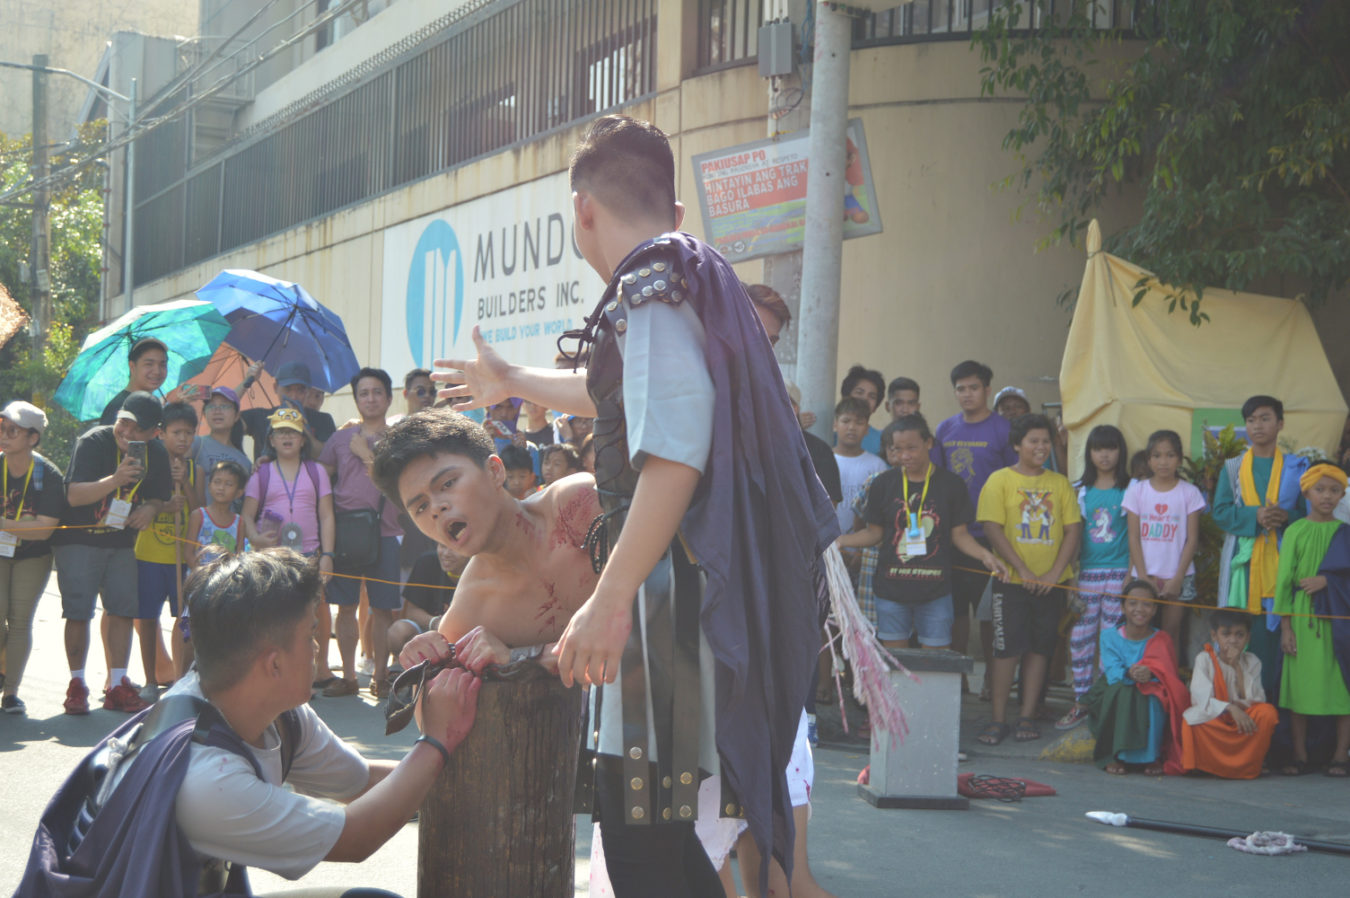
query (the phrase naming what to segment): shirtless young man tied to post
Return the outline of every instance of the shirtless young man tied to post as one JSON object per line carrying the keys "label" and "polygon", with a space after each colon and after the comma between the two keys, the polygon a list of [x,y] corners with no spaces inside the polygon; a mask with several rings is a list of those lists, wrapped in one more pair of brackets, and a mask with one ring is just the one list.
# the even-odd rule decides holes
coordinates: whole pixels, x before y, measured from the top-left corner
{"label": "shirtless young man tied to post", "polygon": [[424,633],[410,640],[399,657],[405,668],[424,660],[440,661],[457,642],[459,659],[476,673],[490,663],[507,664],[514,648],[519,656],[536,658],[551,671],[557,670],[552,648],[573,615],[594,591],[597,579],[584,543],[589,524],[600,513],[592,475],[581,473],[564,478],[523,500],[516,500],[504,490],[505,471],[489,436],[473,421],[447,408],[425,410],[392,426],[381,445],[372,470],[375,483],[406,510],[415,524],[430,538],[470,558],[437,632]]}

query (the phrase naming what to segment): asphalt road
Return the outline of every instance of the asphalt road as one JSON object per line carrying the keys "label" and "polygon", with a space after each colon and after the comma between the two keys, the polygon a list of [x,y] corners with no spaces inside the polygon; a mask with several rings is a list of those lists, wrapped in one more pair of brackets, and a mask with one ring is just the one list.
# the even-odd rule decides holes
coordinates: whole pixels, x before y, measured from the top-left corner
{"label": "asphalt road", "polygon": [[[819,749],[810,830],[812,868],[818,881],[839,896],[944,895],[948,896],[1091,895],[1095,898],[1157,894],[1267,895],[1285,893],[1295,884],[1305,894],[1340,894],[1350,873],[1350,858],[1318,852],[1271,859],[1242,855],[1217,840],[1095,825],[1083,816],[1087,810],[1116,810],[1140,816],[1248,830],[1276,829],[1313,838],[1350,842],[1350,781],[1313,776],[1229,782],[1203,777],[1109,777],[1089,764],[1039,759],[1054,733],[1038,743],[984,749],[974,744],[975,723],[988,709],[968,697],[962,735],[969,758],[961,770],[997,775],[1029,777],[1056,787],[1058,795],[1009,803],[980,800],[965,811],[878,810],[857,796],[856,775],[868,761],[866,744],[830,744]],[[8,894],[19,880],[37,820],[49,797],[83,754],[124,717],[101,709],[79,719],[61,713],[66,682],[59,600],[53,580],[37,611],[34,652],[21,692],[29,711],[28,717],[0,716],[0,780],[4,806],[0,819],[0,894]],[[411,823],[367,861],[358,865],[323,863],[296,885],[261,871],[253,871],[253,887],[259,895],[301,886],[370,885],[410,896],[416,895],[416,825]],[[330,725],[370,757],[397,758],[410,747],[414,728],[387,739],[373,698],[316,699],[315,706]],[[587,895],[590,824],[578,820],[577,895]],[[104,676],[101,652],[96,646],[89,663],[90,679]]]}

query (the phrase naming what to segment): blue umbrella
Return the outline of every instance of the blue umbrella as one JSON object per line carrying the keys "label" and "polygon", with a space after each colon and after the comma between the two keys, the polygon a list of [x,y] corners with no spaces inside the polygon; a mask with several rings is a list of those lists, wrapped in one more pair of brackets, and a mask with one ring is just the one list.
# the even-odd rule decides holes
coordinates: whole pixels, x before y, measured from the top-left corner
{"label": "blue umbrella", "polygon": [[132,345],[144,338],[158,339],[167,349],[167,375],[165,384],[169,386],[180,384],[201,372],[230,329],[230,324],[213,305],[192,298],[136,307],[104,327],[89,334],[53,398],[79,421],[98,418],[107,403],[128,384],[128,354]]}
{"label": "blue umbrella", "polygon": [[347,385],[360,368],[340,317],[320,304],[298,284],[273,278],[250,270],[231,269],[223,271],[196,292],[197,296],[213,304],[232,325],[224,341],[248,357],[265,363],[274,372],[284,363],[302,362],[310,369],[313,385],[331,393]]}

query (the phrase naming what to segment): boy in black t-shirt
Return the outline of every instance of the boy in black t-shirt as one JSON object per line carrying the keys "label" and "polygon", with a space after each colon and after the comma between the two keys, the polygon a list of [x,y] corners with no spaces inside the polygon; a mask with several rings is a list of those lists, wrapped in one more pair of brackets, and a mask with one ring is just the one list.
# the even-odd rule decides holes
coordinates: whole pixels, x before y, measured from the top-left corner
{"label": "boy in black t-shirt", "polygon": [[929,461],[933,438],[922,415],[901,416],[882,431],[881,442],[892,468],[876,477],[868,491],[865,514],[866,528],[839,538],[840,547],[857,548],[881,545],[881,553],[873,581],[880,639],[887,648],[905,648],[916,631],[923,649],[950,648],[953,611],[951,592],[952,546],[980,560],[988,570],[1006,578],[1006,565],[970,535],[967,528],[975,518],[964,480]]}
{"label": "boy in black t-shirt", "polygon": [[440,617],[448,607],[454,595],[454,588],[469,559],[445,545],[437,543],[434,550],[426,552],[416,559],[403,589],[402,616],[388,627],[388,646],[392,656],[396,661],[407,642],[415,636],[438,628]]}
{"label": "boy in black t-shirt", "polygon": [[102,707],[132,713],[147,707],[126,675],[134,619],[138,612],[138,576],[133,546],[138,532],[149,527],[173,491],[169,457],[164,445],[156,439],[162,421],[160,401],[145,391],[130,394],[118,412],[115,425],[94,427],[77,440],[65,479],[67,506],[60,523],[67,528],[52,542],[65,622],[65,642],[71,677],[64,706],[67,714],[88,714],[88,689],[85,676],[90,620],[94,617],[95,599],[101,597],[108,622],[108,659],[111,682]]}

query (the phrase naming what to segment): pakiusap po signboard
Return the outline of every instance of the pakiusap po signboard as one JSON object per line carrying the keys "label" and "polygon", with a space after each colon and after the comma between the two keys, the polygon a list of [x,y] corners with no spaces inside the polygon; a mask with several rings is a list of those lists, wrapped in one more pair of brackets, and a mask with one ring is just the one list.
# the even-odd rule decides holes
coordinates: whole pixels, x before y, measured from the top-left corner
{"label": "pakiusap po signboard", "polygon": [[[804,130],[694,156],[692,160],[708,241],[731,262],[800,250],[803,246],[808,165],[809,132]],[[846,132],[846,166],[840,187],[844,239],[880,233],[882,228],[862,122],[852,118]]]}

